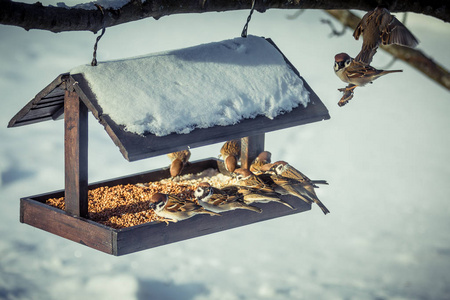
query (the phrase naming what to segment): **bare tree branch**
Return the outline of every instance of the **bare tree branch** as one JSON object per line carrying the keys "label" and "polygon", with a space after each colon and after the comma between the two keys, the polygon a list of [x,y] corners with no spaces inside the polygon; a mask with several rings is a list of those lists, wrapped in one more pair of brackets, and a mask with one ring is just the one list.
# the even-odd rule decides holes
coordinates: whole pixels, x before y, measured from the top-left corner
{"label": "bare tree branch", "polygon": [[[18,26],[27,30],[32,29],[48,30],[53,32],[70,31],[89,31],[96,32],[101,29],[103,24],[102,13],[97,10],[88,10],[80,8],[73,8],[69,9],[60,7],[43,6],[38,2],[34,4],[28,4],[6,0],[0,0],[0,24]],[[157,19],[163,16],[184,13],[198,13],[250,9],[252,0],[147,0],[143,2],[139,0],[132,0],[119,9],[105,9],[104,22],[105,26],[109,27],[149,17]],[[256,0],[256,10],[261,11],[272,8],[287,9],[355,9],[367,11],[373,9],[378,5],[385,5],[391,12],[414,12],[429,15],[450,23],[450,7],[447,0],[368,0],[364,1],[356,0]]]}
{"label": "bare tree branch", "polygon": [[[449,90],[450,90],[450,73],[442,66],[435,62],[421,51],[414,49],[398,45],[380,45],[381,49],[404,61]],[[348,27],[355,29],[360,20],[360,18],[349,11],[345,10],[327,10],[326,12],[338,20],[343,24]]]}

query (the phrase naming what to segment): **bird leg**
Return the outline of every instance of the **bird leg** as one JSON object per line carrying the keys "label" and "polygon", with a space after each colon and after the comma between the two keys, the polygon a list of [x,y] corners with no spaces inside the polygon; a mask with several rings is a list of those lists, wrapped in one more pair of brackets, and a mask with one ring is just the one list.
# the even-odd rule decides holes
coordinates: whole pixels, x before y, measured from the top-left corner
{"label": "bird leg", "polygon": [[338,91],[343,92],[353,91],[357,86],[352,84],[349,84],[348,86],[344,88],[338,89]]}
{"label": "bird leg", "polygon": [[354,89],[358,86],[351,84],[348,85],[348,86],[344,88],[338,89],[341,92],[343,92],[343,96],[342,97],[338,103],[338,106],[342,107],[343,106],[346,104],[353,98],[354,94]]}

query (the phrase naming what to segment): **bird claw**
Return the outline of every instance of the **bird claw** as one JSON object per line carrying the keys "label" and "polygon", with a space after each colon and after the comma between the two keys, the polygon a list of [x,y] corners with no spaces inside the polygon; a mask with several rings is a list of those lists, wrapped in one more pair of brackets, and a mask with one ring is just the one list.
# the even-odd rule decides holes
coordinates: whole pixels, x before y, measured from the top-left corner
{"label": "bird claw", "polygon": [[353,98],[354,94],[354,90],[356,87],[356,85],[349,84],[347,87],[339,89],[337,90],[344,93],[341,99],[339,100],[338,105],[339,106],[341,107],[345,105]]}

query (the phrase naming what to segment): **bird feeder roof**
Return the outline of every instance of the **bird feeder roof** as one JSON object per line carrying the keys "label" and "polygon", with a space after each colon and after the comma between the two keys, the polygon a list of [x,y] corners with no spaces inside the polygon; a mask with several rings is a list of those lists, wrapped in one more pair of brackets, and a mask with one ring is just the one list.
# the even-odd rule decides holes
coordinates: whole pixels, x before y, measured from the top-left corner
{"label": "bird feeder roof", "polygon": [[8,128],[62,118],[64,111],[64,95],[66,90],[74,90],[83,102],[101,124],[127,160],[132,161],[181,150],[187,146],[196,147],[318,121],[330,118],[327,109],[307,83],[271,40],[253,36],[239,38],[122,60],[99,63],[96,67],[80,66],[65,74],[61,74],[11,119]]}

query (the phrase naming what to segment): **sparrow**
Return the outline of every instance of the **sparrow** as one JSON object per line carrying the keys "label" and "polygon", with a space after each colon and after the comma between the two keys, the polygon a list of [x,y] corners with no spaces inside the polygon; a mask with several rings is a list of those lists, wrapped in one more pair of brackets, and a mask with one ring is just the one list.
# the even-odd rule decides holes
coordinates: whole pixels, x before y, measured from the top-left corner
{"label": "sparrow", "polygon": [[224,143],[224,144],[220,150],[220,156],[223,158],[225,165],[226,170],[231,173],[236,169],[238,160],[239,160],[241,147],[240,140],[231,140]]}
{"label": "sparrow", "polygon": [[278,161],[272,164],[271,164],[269,169],[268,172],[272,172],[274,174],[288,178],[294,179],[300,182],[301,183],[308,183],[312,185],[313,187],[318,188],[317,184],[323,184],[328,185],[327,181],[325,180],[312,180],[288,163],[284,161]]}
{"label": "sparrow", "polygon": [[263,151],[254,159],[249,168],[250,171],[256,175],[258,175],[264,172],[261,168],[265,165],[271,163],[271,153],[268,151]]}
{"label": "sparrow", "polygon": [[268,182],[265,182],[253,173],[247,169],[240,168],[235,170],[233,174],[237,180],[238,188],[239,193],[243,194],[243,198],[244,202],[248,204],[255,203],[260,203],[277,202],[285,205],[292,209],[295,209],[290,204],[284,201],[279,198],[279,194],[277,194],[273,188],[274,185],[268,184]]}
{"label": "sparrow", "polygon": [[153,209],[158,216],[165,218],[173,222],[176,222],[187,219],[198,214],[221,215],[211,211],[206,210],[202,207],[191,201],[183,200],[173,195],[166,194],[160,193],[156,193],[151,196],[150,202],[150,208]]}
{"label": "sparrow", "polygon": [[249,210],[260,213],[263,211],[260,208],[243,203],[243,194],[237,193],[237,188],[227,189],[220,189],[213,187],[207,182],[203,182],[199,184],[194,192],[194,195],[200,205],[206,209],[218,213],[238,209],[244,209]]}
{"label": "sparrow", "polygon": [[285,195],[292,195],[297,197],[309,204],[316,203],[322,210],[325,215],[330,212],[325,206],[318,198],[316,194],[312,185],[306,182],[302,183],[294,179],[289,178],[278,175],[271,175],[270,178],[274,182],[275,186],[274,190],[278,193]]}
{"label": "sparrow", "polygon": [[264,182],[261,178],[257,176],[247,169],[243,168],[238,168],[232,173],[233,177],[235,177],[239,186],[244,187],[257,189],[258,191],[266,193],[275,193],[275,192],[271,185]]}
{"label": "sparrow", "polygon": [[378,7],[374,10],[366,13],[357,25],[353,35],[357,41],[361,35],[363,38],[363,43],[360,53],[355,58],[355,60],[366,65],[370,64],[380,44],[387,45],[392,44],[396,44],[413,48],[418,45],[418,41],[412,33],[394,16],[385,8]]}
{"label": "sparrow", "polygon": [[372,67],[359,62],[350,57],[347,53],[340,53],[335,56],[334,70],[337,76],[343,81],[352,85],[351,87],[348,87],[344,90],[351,90],[359,86],[363,86],[368,83],[372,83],[373,81],[381,76],[391,73],[398,72],[402,72],[402,70],[379,70]]}
{"label": "sparrow", "polygon": [[184,150],[167,154],[167,155],[171,161],[170,169],[170,173],[172,178],[177,176],[180,175],[183,169],[188,162],[190,157],[191,153],[189,149],[185,149],[187,150]]}
{"label": "sparrow", "polygon": [[313,187],[317,187],[317,184],[329,184],[324,180],[311,180],[305,175],[284,161],[278,161],[274,163],[263,166],[268,171],[258,177],[265,183],[272,186],[274,191],[283,195],[292,195],[297,197],[310,204],[315,203],[320,207],[325,214],[329,213],[329,211],[318,198]]}

